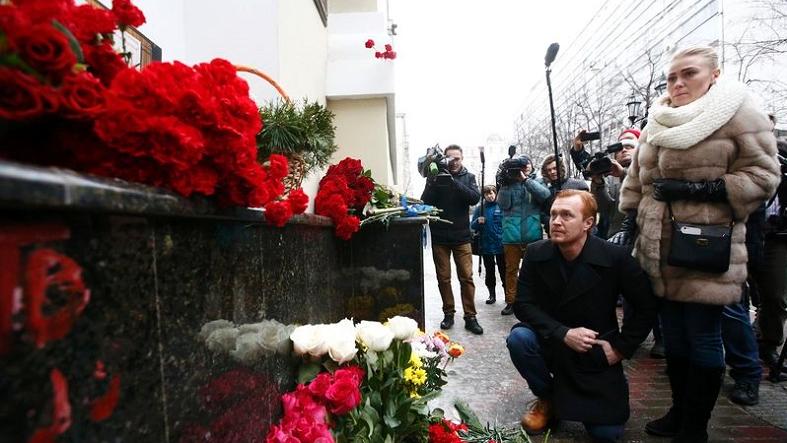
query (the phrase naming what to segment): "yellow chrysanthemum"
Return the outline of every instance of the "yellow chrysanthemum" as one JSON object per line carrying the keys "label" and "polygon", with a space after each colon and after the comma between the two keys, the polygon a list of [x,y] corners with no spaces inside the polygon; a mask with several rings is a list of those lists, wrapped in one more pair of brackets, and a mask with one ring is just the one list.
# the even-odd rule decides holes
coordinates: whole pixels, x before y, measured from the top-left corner
{"label": "yellow chrysanthemum", "polygon": [[404,372],[404,377],[405,381],[415,386],[423,385],[426,381],[426,370],[419,368],[408,367]]}
{"label": "yellow chrysanthemum", "polygon": [[416,399],[420,399],[422,397],[417,393],[418,392],[414,390],[409,393],[410,398]]}
{"label": "yellow chrysanthemum", "polygon": [[419,368],[423,366],[423,364],[420,358],[417,354],[413,353],[412,352],[409,361],[409,366],[412,367]]}

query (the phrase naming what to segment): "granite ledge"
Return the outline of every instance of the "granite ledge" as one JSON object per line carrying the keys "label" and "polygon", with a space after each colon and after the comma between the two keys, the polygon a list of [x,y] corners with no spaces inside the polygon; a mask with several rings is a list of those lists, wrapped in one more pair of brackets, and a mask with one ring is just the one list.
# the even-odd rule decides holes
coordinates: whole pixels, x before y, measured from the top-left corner
{"label": "granite ledge", "polygon": [[[167,190],[122,180],[79,173],[68,169],[35,166],[0,160],[0,208],[14,210],[58,210],[166,217],[233,220],[260,223],[265,221],[263,209],[251,208],[220,208],[208,199],[199,197],[185,198]],[[288,224],[319,226],[333,226],[332,221],[328,217],[312,214],[301,214],[293,217]],[[427,220],[422,217],[396,219],[390,224],[425,224]]]}

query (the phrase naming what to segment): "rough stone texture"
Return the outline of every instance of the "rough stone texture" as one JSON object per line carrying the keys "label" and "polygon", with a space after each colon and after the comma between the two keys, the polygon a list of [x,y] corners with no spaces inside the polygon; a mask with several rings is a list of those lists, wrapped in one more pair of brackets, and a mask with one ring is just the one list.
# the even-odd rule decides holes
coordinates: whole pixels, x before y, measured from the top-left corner
{"label": "rough stone texture", "polygon": [[[269,424],[280,417],[280,394],[293,388],[295,359],[272,355],[246,366],[225,355],[210,353],[198,333],[206,322],[224,318],[239,324],[275,319],[285,324],[334,322],[353,314],[357,320],[378,320],[384,310],[401,304],[411,307],[398,313],[411,315],[423,325],[422,219],[365,228],[350,242],[336,239],[330,221],[320,216],[301,216],[280,230],[266,225],[259,210],[226,211],[143,186],[39,168],[27,168],[0,162],[0,399],[0,442],[26,442],[37,431],[51,426],[54,404],[50,374],[59,370],[68,384],[64,395],[71,407],[71,424],[56,441],[115,442],[262,442]],[[32,294],[40,294],[43,316],[65,313],[65,333],[36,346]],[[377,280],[377,286],[360,288],[359,268],[370,268],[372,273],[407,269],[410,280]],[[105,416],[90,416],[97,399],[109,392],[114,376],[120,378],[118,403],[100,408]],[[31,269],[31,257],[44,254],[50,261],[42,268]],[[365,298],[364,309],[353,309],[353,295]],[[81,304],[80,282],[89,292],[89,302]],[[74,265],[82,274],[67,271]]]}
{"label": "rough stone texture", "polygon": [[[498,278],[497,303],[492,305],[483,304],[488,295],[482,276],[478,274],[478,258],[474,257],[474,276],[476,287],[476,305],[479,322],[485,330],[484,335],[476,336],[463,329],[461,318],[447,334],[464,345],[467,353],[448,366],[449,381],[440,397],[432,402],[431,406],[443,408],[451,418],[458,418],[452,404],[458,399],[466,401],[484,421],[517,427],[521,416],[534,397],[512,364],[504,341],[510,329],[518,321],[512,316],[501,316],[502,286]],[[730,402],[726,397],[734,384],[728,375],[724,387],[713,413],[709,433],[711,442],[737,441],[787,442],[787,383],[776,384],[763,380],[760,386],[760,404],[753,407],[742,407]],[[669,439],[651,437],[644,432],[645,423],[664,414],[671,400],[664,360],[650,359],[647,352],[652,344],[650,337],[631,360],[624,363],[630,386],[631,417],[626,426],[624,442],[665,442]],[[424,249],[426,324],[428,332],[438,329],[442,318],[441,303],[430,249]],[[590,442],[581,424],[563,421],[547,442]],[[458,303],[459,286],[454,276],[454,293]],[[535,442],[544,442],[544,435],[531,438]]]}

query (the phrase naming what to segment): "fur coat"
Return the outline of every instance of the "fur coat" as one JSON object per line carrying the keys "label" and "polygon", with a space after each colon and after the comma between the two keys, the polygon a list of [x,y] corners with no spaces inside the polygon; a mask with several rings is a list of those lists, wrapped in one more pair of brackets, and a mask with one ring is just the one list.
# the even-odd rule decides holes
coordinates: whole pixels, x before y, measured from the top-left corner
{"label": "fur coat", "polygon": [[[766,115],[759,109],[741,84],[719,81],[703,97],[685,106],[673,108],[665,96],[653,107],[651,120],[643,132],[631,167],[623,183],[619,210],[637,212],[638,235],[634,253],[651,279],[656,295],[675,301],[722,305],[738,302],[747,273],[747,253],[745,245],[745,223],[750,213],[773,194],[779,182],[779,169],[776,157],[776,142]],[[724,179],[728,202],[719,203],[678,200],[671,203],[677,221],[700,224],[728,224],[734,221],[729,271],[720,275],[667,265],[671,235],[671,225],[666,203],[653,199],[653,180],[666,178],[694,181]]]}

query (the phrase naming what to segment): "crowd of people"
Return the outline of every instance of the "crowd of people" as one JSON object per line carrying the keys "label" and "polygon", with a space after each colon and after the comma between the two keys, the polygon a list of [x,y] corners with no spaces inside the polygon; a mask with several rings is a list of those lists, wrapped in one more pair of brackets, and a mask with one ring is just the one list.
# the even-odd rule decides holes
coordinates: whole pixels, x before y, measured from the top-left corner
{"label": "crowd of people", "polygon": [[[560,419],[582,422],[594,442],[619,442],[629,416],[628,387],[621,361],[631,356],[652,331],[656,340],[650,357],[665,358],[673,402],[663,417],[646,423],[647,433],[672,438],[673,442],[707,442],[707,424],[719,394],[726,366],[735,382],[730,400],[745,405],[758,404],[762,364],[775,367],[787,313],[787,145],[774,137],[775,118],[764,113],[743,84],[722,77],[715,49],[699,46],[676,51],[667,70],[667,92],[649,109],[649,119],[643,131],[624,129],[610,157],[593,156],[586,150],[584,130],[579,132],[570,151],[573,162],[587,174],[587,180],[568,177],[562,157],[546,156],[537,177],[531,159],[521,154],[502,162],[494,184],[479,189],[474,175],[462,166],[462,149],[456,145],[447,146],[449,180],[428,179],[422,200],[443,210],[443,217],[453,223],[430,225],[433,254],[444,315],[440,328],[452,328],[456,311],[452,292],[450,258],[453,254],[460,283],[465,328],[476,335],[484,333],[476,318],[472,272],[472,231],[479,233],[478,253],[484,263],[489,305],[496,303],[496,272],[503,284],[505,303],[501,315],[515,315],[518,320],[506,340],[512,362],[537,399],[521,420],[528,433],[541,433]],[[758,306],[754,327],[749,316],[751,302]],[[624,315],[619,325],[616,307],[622,303]]]}

